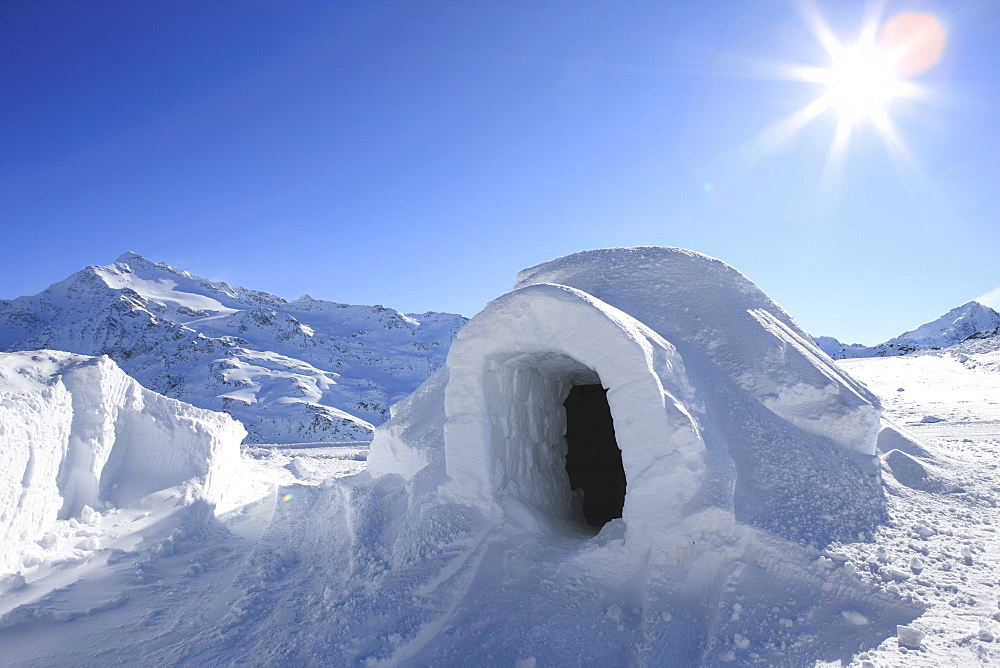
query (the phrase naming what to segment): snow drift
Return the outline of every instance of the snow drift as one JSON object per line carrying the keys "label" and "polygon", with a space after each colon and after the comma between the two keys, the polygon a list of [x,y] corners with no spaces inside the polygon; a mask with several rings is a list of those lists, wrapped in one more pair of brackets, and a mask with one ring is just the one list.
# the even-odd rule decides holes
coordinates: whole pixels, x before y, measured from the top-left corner
{"label": "snow drift", "polygon": [[110,507],[126,505],[148,494],[190,481],[199,488],[198,493],[209,502],[218,501],[243,473],[239,445],[246,432],[242,426],[227,415],[199,409],[143,388],[107,357],[90,357],[47,350],[33,352],[0,354],[0,512],[0,573],[12,569],[22,546],[40,538],[51,523]]}
{"label": "snow drift", "polygon": [[514,291],[495,300],[459,332],[442,370],[396,410],[393,419],[377,432],[369,462],[369,472],[439,480],[439,498],[476,507],[498,522],[516,522],[542,530],[560,522],[579,521],[567,472],[567,419],[563,404],[573,385],[599,385],[605,387],[628,486],[622,511],[628,540],[646,544],[675,542],[685,519],[718,507],[734,513],[737,519],[794,539],[821,543],[870,531],[885,515],[875,450],[880,424],[879,400],[830,362],[792,318],[740,273],[719,260],[681,249],[652,247],[585,251],[521,271]]}

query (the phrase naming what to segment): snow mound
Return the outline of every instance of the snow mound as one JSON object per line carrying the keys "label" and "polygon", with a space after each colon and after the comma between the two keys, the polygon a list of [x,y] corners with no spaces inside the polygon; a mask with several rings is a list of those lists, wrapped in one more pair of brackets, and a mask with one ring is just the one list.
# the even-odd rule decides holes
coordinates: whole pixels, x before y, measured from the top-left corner
{"label": "snow mound", "polygon": [[883,460],[895,480],[906,487],[928,491],[935,491],[940,488],[940,484],[930,476],[926,466],[911,455],[898,450],[892,450],[884,455]]}
{"label": "snow mound", "polygon": [[194,484],[198,495],[211,503],[219,501],[231,487],[238,485],[243,469],[239,445],[246,433],[242,426],[227,415],[199,409],[143,388],[107,357],[89,357],[62,352],[44,351],[0,354],[0,453],[0,545],[0,573],[15,567],[22,547],[40,538],[54,521],[91,515],[94,510],[126,505],[151,493],[185,483]]}
{"label": "snow mound", "polygon": [[875,450],[880,424],[879,400],[833,364],[787,314],[740,273],[720,261],[683,249],[653,247],[586,251],[521,271],[514,291],[495,300],[458,333],[443,369],[395,411],[392,419],[376,432],[369,461],[371,475],[399,474],[444,501],[475,507],[491,520],[543,532],[579,520],[567,468],[567,412],[562,406],[575,385],[605,387],[627,487],[621,512],[629,542],[675,546],[684,520],[719,507],[735,514],[736,519],[797,540],[820,543],[869,531],[884,518],[884,501]]}

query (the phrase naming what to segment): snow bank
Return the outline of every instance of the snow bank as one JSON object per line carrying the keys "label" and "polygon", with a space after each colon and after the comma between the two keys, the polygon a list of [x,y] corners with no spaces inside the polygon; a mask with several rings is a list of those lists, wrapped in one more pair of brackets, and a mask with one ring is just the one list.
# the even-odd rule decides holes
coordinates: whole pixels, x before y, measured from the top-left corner
{"label": "snow bank", "polygon": [[15,565],[19,547],[39,538],[53,521],[77,517],[91,508],[126,505],[150,493],[190,481],[196,484],[205,500],[216,502],[237,482],[243,469],[239,445],[246,432],[240,424],[226,415],[199,409],[144,389],[107,357],[89,357],[54,351],[0,353],[0,452],[5,453],[0,463],[0,543],[6,547],[0,557],[0,573]]}
{"label": "snow bank", "polygon": [[627,483],[622,514],[629,542],[675,546],[684,520],[714,507],[730,511],[736,519],[800,541],[822,543],[868,532],[884,518],[884,500],[875,450],[880,424],[879,400],[834,365],[788,315],[742,275],[718,260],[678,248],[589,250],[521,272],[515,290],[495,300],[458,333],[444,367],[376,431],[369,462],[371,475],[398,474],[445,502],[475,507],[496,522],[517,524],[543,533],[573,518],[573,498],[567,472],[567,419],[563,403],[574,384],[604,386]]}

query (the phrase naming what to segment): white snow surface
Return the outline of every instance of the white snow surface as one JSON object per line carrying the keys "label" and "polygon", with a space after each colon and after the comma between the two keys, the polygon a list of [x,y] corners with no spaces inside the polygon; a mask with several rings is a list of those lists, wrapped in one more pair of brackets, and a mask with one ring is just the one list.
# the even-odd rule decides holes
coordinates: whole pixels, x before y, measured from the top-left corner
{"label": "white snow surface", "polygon": [[[757,396],[749,377],[790,378],[812,349],[787,345],[796,329],[768,307],[736,322],[785,341],[793,371],[732,355],[710,356],[712,334],[694,343],[666,335],[630,311],[573,285],[532,283],[502,297],[471,321],[444,365],[393,411],[393,418],[379,429],[366,472],[364,443],[243,446],[242,472],[215,511],[196,483],[183,483],[107,507],[81,507],[78,517],[55,518],[0,580],[0,663],[7,665],[226,665],[509,666],[592,665],[679,666],[758,665],[988,665],[1000,662],[997,453],[1000,448],[1000,358],[988,339],[933,353],[847,361],[818,375],[851,383],[849,396],[880,396],[886,409],[875,457],[792,423],[774,409],[803,411],[803,402]],[[662,486],[671,531],[643,541],[657,526],[643,502],[595,534],[559,508],[557,487],[533,470],[543,442],[559,428],[539,421],[571,382],[595,380],[610,381],[615,418],[674,429],[663,441],[623,432],[623,457],[646,458],[654,468],[664,456],[685,468]],[[460,426],[474,419],[485,432],[453,441],[452,419]],[[12,375],[11,392],[38,392],[39,382]],[[495,412],[450,393],[464,387],[477,392]],[[513,444],[532,454],[497,451],[497,426]],[[828,410],[850,430],[856,422],[834,405]],[[491,385],[473,383],[481,368],[493,369]],[[628,494],[640,483],[644,470],[632,467]],[[724,343],[732,336],[722,319],[714,332]]]}
{"label": "white snow surface", "polygon": [[40,538],[56,520],[77,519],[103,509],[127,505],[151,493],[182,484],[197,485],[199,497],[212,504],[221,501],[245,471],[238,446],[246,432],[239,423],[225,415],[195,408],[145,389],[106,357],[86,357],[52,350],[20,353],[0,353],[0,502],[0,572],[15,567],[24,548]]}
{"label": "white snow surface", "polygon": [[408,315],[380,306],[354,306],[312,299],[307,294],[291,302],[267,293],[213,281],[127,252],[110,265],[89,267],[35,296],[0,301],[0,350],[60,349],[87,355],[107,354],[147,388],[204,408],[228,413],[246,425],[249,442],[282,443],[371,439],[373,427],[389,418],[388,406],[407,396],[442,363],[451,340],[466,319],[457,315],[438,313]]}
{"label": "white snow surface", "polygon": [[[391,474],[376,480],[352,467],[358,448],[331,444],[249,447],[257,474],[270,473],[274,491],[228,514],[213,515],[204,504],[161,492],[84,518],[57,521],[45,546],[36,546],[33,566],[0,577],[0,659],[7,666],[127,664],[379,665],[408,666],[495,665],[629,665],[644,666],[795,665],[893,666],[994,665],[1000,662],[998,492],[995,480],[1000,439],[1000,386],[996,352],[941,353],[848,361],[843,365],[884,398],[888,418],[915,441],[902,440],[921,476],[893,464],[892,450],[881,453],[890,519],[865,537],[812,548],[742,526],[715,512],[697,516],[686,548],[637,550],[625,548],[620,522],[611,522],[600,534],[540,533],[516,526],[496,527],[466,505],[413,501],[434,484],[426,467],[407,484]],[[297,475],[293,461],[325,472],[318,478]],[[921,422],[930,413],[941,422]]]}

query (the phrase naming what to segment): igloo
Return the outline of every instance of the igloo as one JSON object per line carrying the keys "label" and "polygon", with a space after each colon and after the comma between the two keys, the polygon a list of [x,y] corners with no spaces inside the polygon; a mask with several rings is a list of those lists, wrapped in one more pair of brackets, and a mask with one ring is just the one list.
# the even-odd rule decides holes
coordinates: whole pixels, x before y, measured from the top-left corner
{"label": "igloo", "polygon": [[497,523],[512,523],[537,531],[585,531],[620,517],[626,541],[641,544],[673,542],[684,523],[709,510],[732,513],[734,519],[795,539],[817,543],[857,536],[885,518],[884,502],[875,451],[881,411],[877,398],[838,368],[786,312],[735,269],[716,259],[678,248],[643,247],[583,251],[521,271],[513,290],[493,301],[458,333],[443,368],[393,411],[393,418],[377,430],[368,464],[372,476],[400,475],[439,501],[475,506]]}

